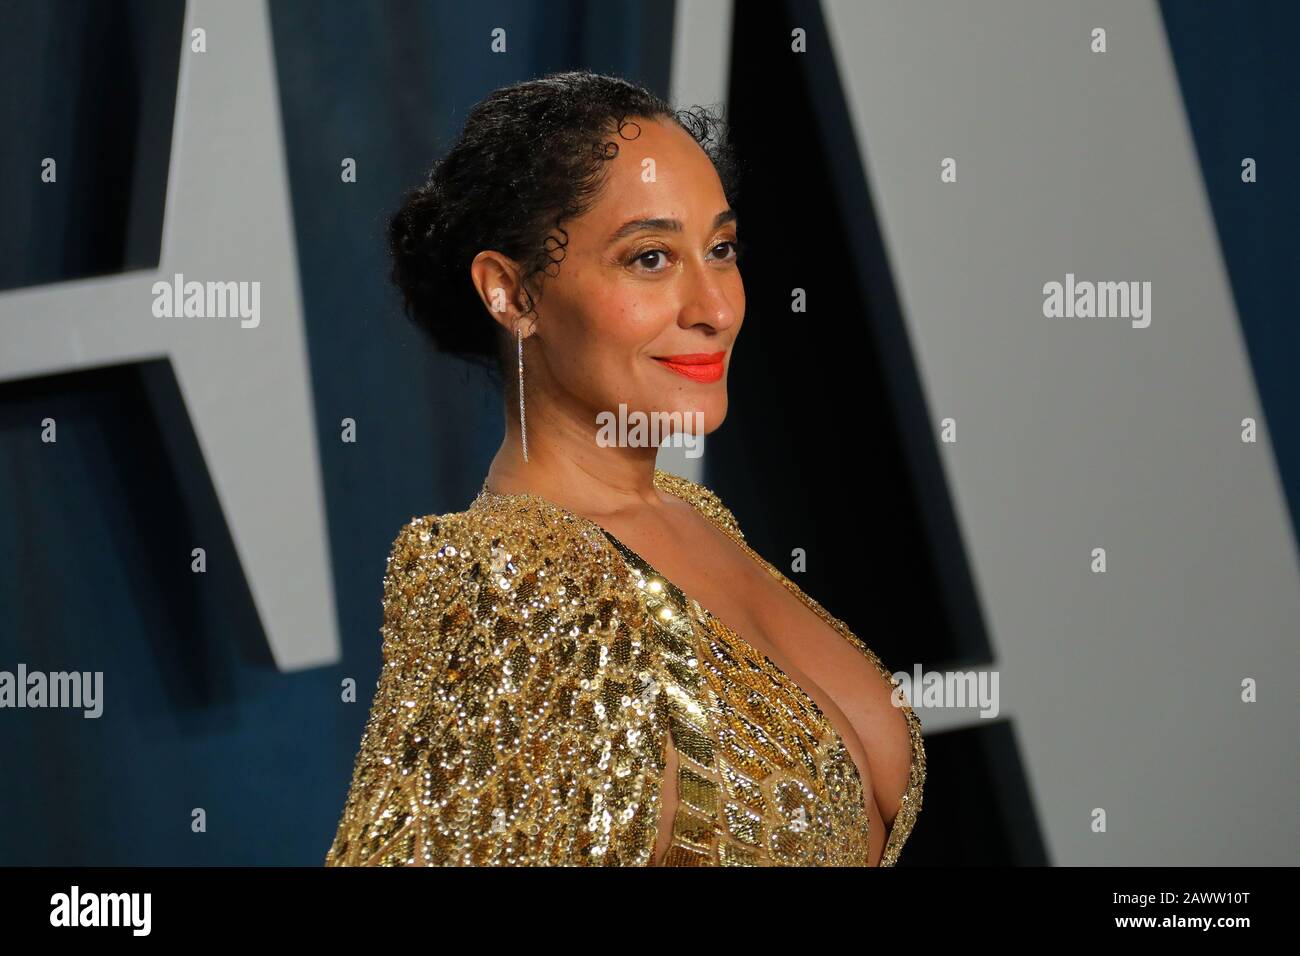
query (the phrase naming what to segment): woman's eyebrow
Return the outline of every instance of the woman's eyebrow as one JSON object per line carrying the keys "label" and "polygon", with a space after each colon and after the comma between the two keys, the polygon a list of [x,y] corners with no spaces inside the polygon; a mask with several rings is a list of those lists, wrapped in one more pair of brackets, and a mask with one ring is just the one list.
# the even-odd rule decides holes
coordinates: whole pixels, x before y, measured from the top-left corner
{"label": "woman's eyebrow", "polygon": [[[626,222],[611,234],[608,240],[607,245],[640,231],[653,230],[676,232],[682,232],[684,227],[681,221],[673,218],[638,218]],[[735,210],[729,209],[716,214],[711,228],[715,229],[726,223],[731,222],[738,225],[738,218]]]}

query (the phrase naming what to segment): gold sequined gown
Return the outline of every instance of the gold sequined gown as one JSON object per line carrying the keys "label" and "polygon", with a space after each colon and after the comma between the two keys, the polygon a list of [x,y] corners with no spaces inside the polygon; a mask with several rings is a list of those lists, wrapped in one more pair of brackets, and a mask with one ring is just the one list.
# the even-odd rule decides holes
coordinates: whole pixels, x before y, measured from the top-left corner
{"label": "gold sequined gown", "polygon": [[[499,495],[483,490],[466,511],[412,519],[396,537],[384,579],[381,674],[357,755],[349,792],[325,865],[652,865],[658,829],[668,746],[677,751],[679,800],[664,866],[862,866],[868,862],[868,815],[859,773],[841,738],[813,700],[780,669],[594,522],[533,495]],[[896,683],[869,647],[749,547],[731,511],[705,486],[656,469],[655,486],[692,504]],[[921,808],[926,761],[918,717],[904,704],[913,749],[909,782],[879,863],[893,866]]]}

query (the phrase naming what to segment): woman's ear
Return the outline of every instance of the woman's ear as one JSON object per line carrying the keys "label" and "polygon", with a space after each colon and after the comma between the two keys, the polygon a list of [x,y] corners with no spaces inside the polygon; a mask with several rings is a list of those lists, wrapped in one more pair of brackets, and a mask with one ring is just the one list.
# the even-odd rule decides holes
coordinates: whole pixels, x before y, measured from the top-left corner
{"label": "woman's ear", "polygon": [[[514,338],[515,326],[523,311],[521,302],[523,290],[519,266],[512,258],[493,250],[484,250],[476,256],[470,267],[471,279],[490,316]],[[531,331],[525,327],[525,335]]]}

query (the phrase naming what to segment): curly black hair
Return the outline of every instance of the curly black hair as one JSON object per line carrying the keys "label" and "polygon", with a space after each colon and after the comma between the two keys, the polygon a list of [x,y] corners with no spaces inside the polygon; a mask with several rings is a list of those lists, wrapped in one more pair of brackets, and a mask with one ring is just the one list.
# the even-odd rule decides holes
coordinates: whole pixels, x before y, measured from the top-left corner
{"label": "curly black hair", "polygon": [[619,153],[617,138],[634,139],[640,134],[635,118],[674,121],[693,136],[713,162],[728,201],[733,204],[738,186],[738,162],[722,116],[705,107],[677,111],[659,96],[625,79],[582,70],[557,73],[499,88],[471,109],[462,133],[445,156],[434,163],[423,184],[408,192],[387,226],[392,280],[403,296],[405,315],[430,336],[438,349],[482,365],[493,377],[501,376],[506,332],[488,316],[468,271],[472,260],[483,249],[499,250],[522,264],[527,315],[536,312],[530,287],[537,276],[556,275],[569,237],[562,223],[582,214],[597,200],[604,181],[602,165]]}

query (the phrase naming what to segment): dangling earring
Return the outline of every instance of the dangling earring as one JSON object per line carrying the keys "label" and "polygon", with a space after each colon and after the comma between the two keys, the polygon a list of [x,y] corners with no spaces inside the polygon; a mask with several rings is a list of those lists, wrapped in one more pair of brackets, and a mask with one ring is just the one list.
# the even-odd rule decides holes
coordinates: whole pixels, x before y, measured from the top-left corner
{"label": "dangling earring", "polygon": [[520,422],[520,430],[524,462],[528,462],[524,391],[523,354],[523,344],[522,327],[516,319],[518,367],[518,387]]}

